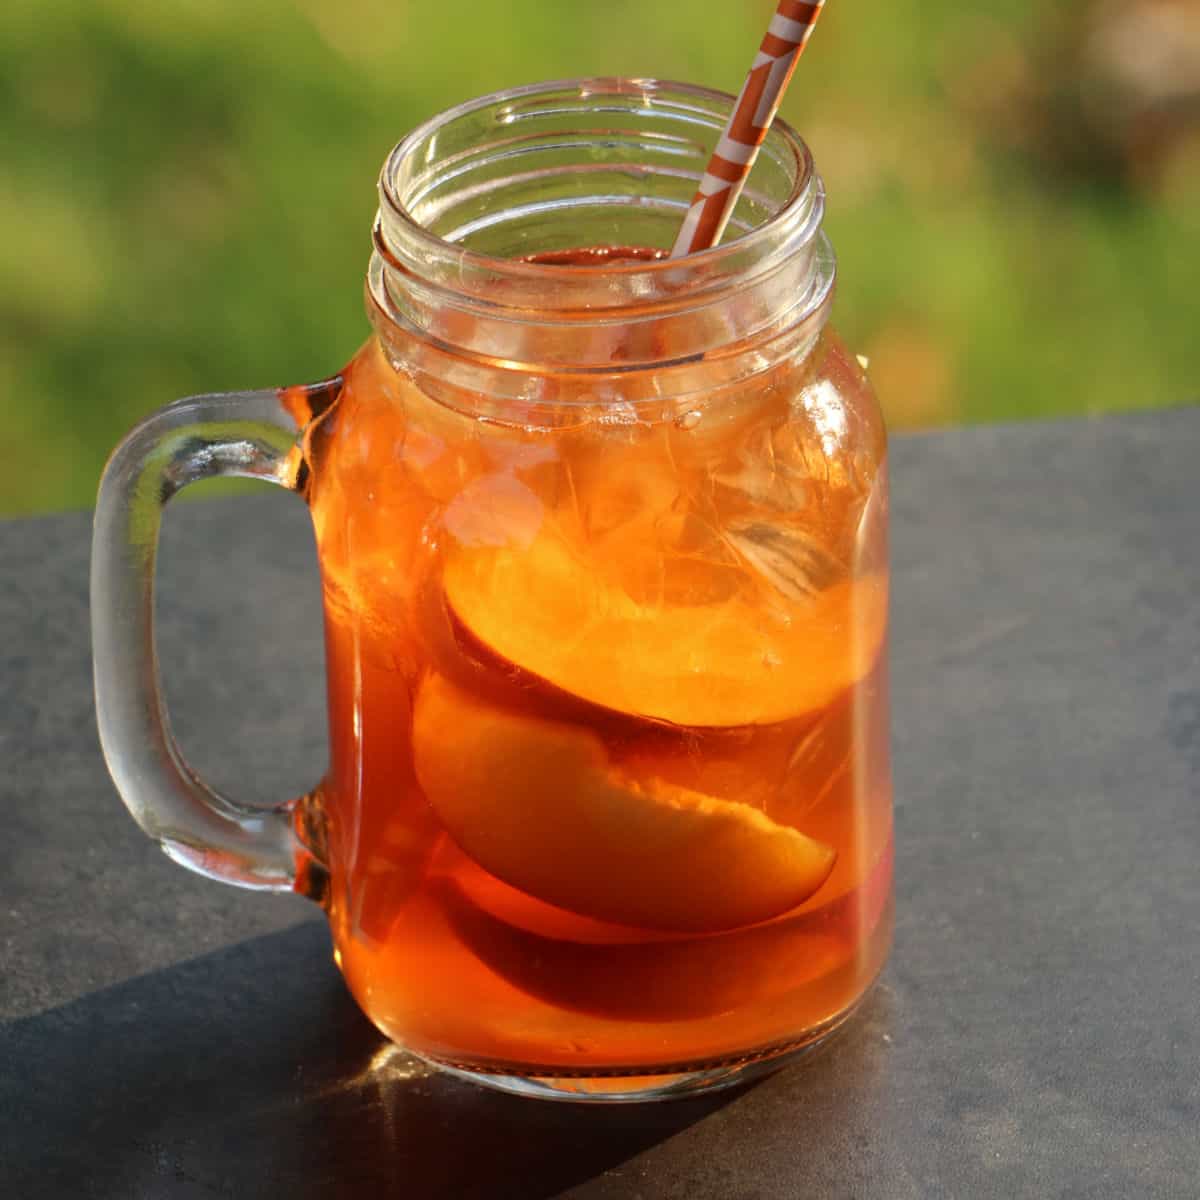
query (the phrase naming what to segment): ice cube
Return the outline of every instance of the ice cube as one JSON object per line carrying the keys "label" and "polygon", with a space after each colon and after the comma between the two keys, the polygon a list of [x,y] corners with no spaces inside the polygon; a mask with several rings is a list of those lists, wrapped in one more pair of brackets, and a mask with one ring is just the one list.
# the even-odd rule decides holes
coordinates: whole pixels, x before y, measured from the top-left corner
{"label": "ice cube", "polygon": [[731,525],[725,530],[725,539],[736,551],[746,565],[780,595],[794,601],[803,600],[830,586],[846,574],[846,566],[810,531],[794,525],[752,519]]}

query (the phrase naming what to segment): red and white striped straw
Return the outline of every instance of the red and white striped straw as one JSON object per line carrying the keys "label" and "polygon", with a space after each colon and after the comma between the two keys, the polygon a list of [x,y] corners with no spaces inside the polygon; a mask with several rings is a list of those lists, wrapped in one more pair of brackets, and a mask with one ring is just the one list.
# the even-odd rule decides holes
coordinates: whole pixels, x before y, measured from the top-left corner
{"label": "red and white striped straw", "polygon": [[781,102],[785,90],[823,8],[824,0],[780,0],[728,123],[721,136],[670,254],[674,259],[718,244]]}

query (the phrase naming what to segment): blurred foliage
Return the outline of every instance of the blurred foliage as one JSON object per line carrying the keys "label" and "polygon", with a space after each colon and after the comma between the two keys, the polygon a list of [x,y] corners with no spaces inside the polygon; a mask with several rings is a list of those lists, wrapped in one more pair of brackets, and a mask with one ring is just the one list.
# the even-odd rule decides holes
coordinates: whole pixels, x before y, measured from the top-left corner
{"label": "blurred foliage", "polygon": [[[706,0],[688,5],[621,0],[589,5],[533,0],[467,6],[402,0],[6,0],[0,7],[0,379],[0,513],[90,505],[105,453],[139,414],[179,394],[320,379],[345,362],[367,331],[360,300],[378,169],[389,147],[416,122],[474,94],[539,79],[591,74],[660,75],[737,91],[771,9],[771,0]],[[1031,3],[981,9],[949,0],[833,0],[783,109],[810,141],[830,192],[829,226],[842,263],[836,322],[867,356],[893,427],[1089,412],[1194,401],[1200,398],[1196,298],[1200,293],[1200,6],[1193,0]]]}

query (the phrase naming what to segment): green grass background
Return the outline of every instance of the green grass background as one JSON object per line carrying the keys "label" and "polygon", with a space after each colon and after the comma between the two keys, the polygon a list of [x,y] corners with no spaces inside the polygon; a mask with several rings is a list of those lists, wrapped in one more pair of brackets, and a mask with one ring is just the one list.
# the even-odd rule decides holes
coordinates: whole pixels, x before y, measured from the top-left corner
{"label": "green grass background", "polygon": [[[316,380],[338,369],[367,334],[361,299],[378,169],[390,146],[415,123],[458,101],[502,86],[583,74],[661,75],[737,91],[773,4],[768,0],[603,0],[529,0],[468,4],[410,0],[4,0],[0,23],[0,514],[89,506],[106,452],[140,414],[180,394]],[[1070,2],[978,7],[951,0],[833,0],[785,103],[784,115],[808,137],[829,189],[829,227],[842,264],[835,322],[868,357],[893,427],[1097,412],[1200,400],[1196,299],[1200,291],[1200,139],[1148,187],[1117,165],[1059,152],[1071,140],[1072,53],[1086,8]]]}

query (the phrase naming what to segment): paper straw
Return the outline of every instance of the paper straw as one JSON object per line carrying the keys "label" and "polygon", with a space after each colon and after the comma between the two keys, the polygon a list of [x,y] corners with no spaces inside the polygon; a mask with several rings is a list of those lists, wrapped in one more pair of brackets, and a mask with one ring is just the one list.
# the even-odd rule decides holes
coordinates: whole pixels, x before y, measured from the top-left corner
{"label": "paper straw", "polygon": [[718,244],[781,102],[785,90],[823,8],[824,0],[780,0],[731,116],[721,136],[670,254],[674,259]]}

